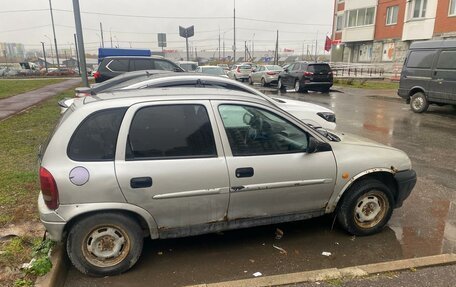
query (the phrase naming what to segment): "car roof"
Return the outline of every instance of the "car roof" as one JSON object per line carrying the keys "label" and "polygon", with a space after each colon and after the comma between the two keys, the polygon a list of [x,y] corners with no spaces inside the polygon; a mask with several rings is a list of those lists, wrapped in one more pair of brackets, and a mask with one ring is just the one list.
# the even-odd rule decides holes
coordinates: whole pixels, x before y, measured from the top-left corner
{"label": "car roof", "polygon": [[115,101],[129,105],[146,100],[151,101],[178,100],[236,100],[247,101],[266,104],[273,107],[278,107],[266,99],[258,95],[255,95],[240,91],[221,89],[213,88],[183,87],[172,87],[168,88],[143,89],[137,90],[121,90],[105,93],[101,93],[95,96],[88,96],[84,98],[83,105],[96,102]]}
{"label": "car roof", "polygon": [[151,55],[153,56],[110,56],[103,58],[104,60],[107,59],[162,59],[170,61],[169,59],[165,59],[164,57],[156,55]]}
{"label": "car roof", "polygon": [[438,40],[420,41],[412,43],[410,47],[410,50],[417,49],[431,49],[452,48],[456,48],[456,40],[452,40],[447,39],[443,40]]}

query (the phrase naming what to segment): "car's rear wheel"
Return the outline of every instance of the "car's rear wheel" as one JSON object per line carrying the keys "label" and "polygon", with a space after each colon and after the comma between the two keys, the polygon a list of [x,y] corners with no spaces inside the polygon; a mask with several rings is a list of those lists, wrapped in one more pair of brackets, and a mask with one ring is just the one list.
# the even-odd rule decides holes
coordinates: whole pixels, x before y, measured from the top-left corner
{"label": "car's rear wheel", "polygon": [[134,219],[124,214],[112,213],[101,213],[86,217],[74,224],[69,232],[67,240],[67,253],[74,266],[82,273],[94,276],[109,276],[119,274],[128,270],[137,262],[141,253],[143,244],[143,234],[140,226]]}
{"label": "car's rear wheel", "polygon": [[360,236],[373,234],[382,230],[390,218],[392,214],[394,204],[394,200],[392,192],[386,185],[379,181],[374,179],[367,179],[355,183],[346,193],[338,209],[337,216],[339,222],[346,231],[354,235]]}
{"label": "car's rear wheel", "polygon": [[302,92],[302,90],[299,80],[295,80],[294,88],[295,92],[300,93],[298,92]]}
{"label": "car's rear wheel", "polygon": [[267,85],[267,83],[266,83],[264,78],[261,78],[261,85],[264,87],[268,86]]}
{"label": "car's rear wheel", "polygon": [[429,103],[425,95],[421,92],[416,92],[411,98],[410,102],[410,106],[413,112],[417,113],[421,113],[427,111],[428,107],[429,107]]}
{"label": "car's rear wheel", "polygon": [[286,87],[284,86],[281,78],[278,78],[277,88],[280,90],[285,91],[286,89]]}
{"label": "car's rear wheel", "polygon": [[250,85],[253,85],[254,84],[253,81],[252,77],[249,77],[249,81],[248,81]]}

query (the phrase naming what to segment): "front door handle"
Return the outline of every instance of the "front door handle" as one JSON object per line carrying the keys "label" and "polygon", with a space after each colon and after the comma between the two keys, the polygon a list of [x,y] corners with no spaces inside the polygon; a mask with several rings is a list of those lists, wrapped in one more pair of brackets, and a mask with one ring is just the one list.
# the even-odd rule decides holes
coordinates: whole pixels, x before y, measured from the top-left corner
{"label": "front door handle", "polygon": [[252,177],[254,174],[254,169],[251,167],[246,167],[244,168],[240,168],[236,169],[235,174],[237,178]]}
{"label": "front door handle", "polygon": [[130,184],[131,188],[144,188],[151,187],[152,185],[152,178],[150,177],[136,177],[138,178],[133,178],[130,180]]}

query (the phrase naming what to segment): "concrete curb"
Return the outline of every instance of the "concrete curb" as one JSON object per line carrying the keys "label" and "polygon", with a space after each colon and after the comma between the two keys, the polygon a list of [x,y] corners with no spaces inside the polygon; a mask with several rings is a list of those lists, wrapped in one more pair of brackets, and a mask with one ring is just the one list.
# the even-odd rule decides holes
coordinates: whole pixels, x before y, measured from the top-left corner
{"label": "concrete curb", "polygon": [[69,267],[69,263],[65,253],[65,248],[63,244],[59,243],[53,249],[51,255],[52,268],[49,273],[41,277],[38,277],[35,283],[35,287],[60,287],[64,285]]}
{"label": "concrete curb", "polygon": [[373,274],[403,270],[413,268],[426,267],[440,265],[452,264],[456,263],[456,254],[444,254],[432,256],[400,260],[380,263],[370,264],[344,268],[334,268],[286,274],[239,280],[197,285],[187,286],[188,287],[261,287],[287,285],[299,283],[321,281],[348,277],[350,278],[367,276]]}

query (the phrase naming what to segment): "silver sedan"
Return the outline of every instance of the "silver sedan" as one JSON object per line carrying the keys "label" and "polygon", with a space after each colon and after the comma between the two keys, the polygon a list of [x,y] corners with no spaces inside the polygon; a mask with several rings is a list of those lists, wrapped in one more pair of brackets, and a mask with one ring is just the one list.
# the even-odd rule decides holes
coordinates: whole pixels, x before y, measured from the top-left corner
{"label": "silver sedan", "polygon": [[252,84],[257,83],[261,83],[263,87],[272,84],[276,84],[278,81],[278,76],[283,70],[283,68],[277,65],[260,65],[254,70],[250,73],[249,78],[249,83]]}

